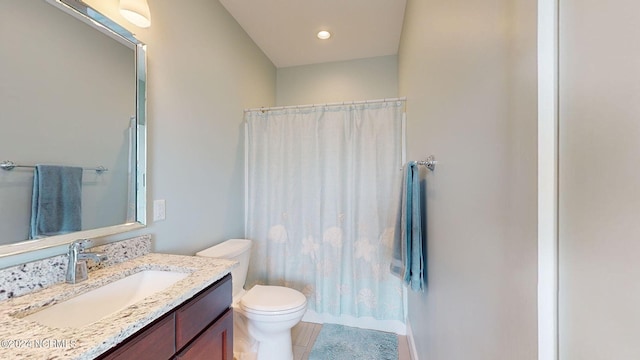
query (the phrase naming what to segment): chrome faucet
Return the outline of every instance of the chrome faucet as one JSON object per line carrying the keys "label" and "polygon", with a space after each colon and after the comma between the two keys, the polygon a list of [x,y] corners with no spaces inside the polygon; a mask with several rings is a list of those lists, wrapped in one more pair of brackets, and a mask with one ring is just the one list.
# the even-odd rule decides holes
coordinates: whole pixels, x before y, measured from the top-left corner
{"label": "chrome faucet", "polygon": [[90,240],[85,239],[81,240],[77,240],[70,244],[68,252],[68,262],[66,276],[66,282],[72,284],[84,281],[88,278],[86,259],[93,259],[96,263],[109,259],[106,255],[98,253],[84,252],[86,246],[90,244]]}

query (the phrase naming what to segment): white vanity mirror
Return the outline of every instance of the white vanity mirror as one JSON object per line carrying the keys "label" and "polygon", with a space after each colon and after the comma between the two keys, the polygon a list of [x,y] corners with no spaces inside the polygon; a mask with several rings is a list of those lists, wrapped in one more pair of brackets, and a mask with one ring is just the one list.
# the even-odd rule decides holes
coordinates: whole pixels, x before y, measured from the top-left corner
{"label": "white vanity mirror", "polygon": [[[68,243],[78,239],[104,236],[140,228],[146,224],[146,74],[145,46],[128,31],[80,1],[72,0],[2,0],[0,7],[0,256],[12,255]],[[82,167],[81,196],[81,226],[79,231],[52,236],[29,239],[35,164]]]}

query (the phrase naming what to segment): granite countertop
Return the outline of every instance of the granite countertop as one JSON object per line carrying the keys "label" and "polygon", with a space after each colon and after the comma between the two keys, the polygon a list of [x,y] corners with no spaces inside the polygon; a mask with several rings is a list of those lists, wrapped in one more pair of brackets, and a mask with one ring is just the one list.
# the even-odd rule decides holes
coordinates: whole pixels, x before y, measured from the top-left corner
{"label": "granite countertop", "polygon": [[[0,302],[0,358],[23,359],[93,359],[171,310],[229,273],[236,263],[228,260],[189,256],[150,253],[121,263],[91,272],[88,280],[77,284],[57,284],[37,292]],[[162,291],[122,310],[91,324],[78,328],[51,328],[29,320],[21,318],[37,311],[43,307],[55,304],[143,270],[163,270],[189,273],[190,275]]]}

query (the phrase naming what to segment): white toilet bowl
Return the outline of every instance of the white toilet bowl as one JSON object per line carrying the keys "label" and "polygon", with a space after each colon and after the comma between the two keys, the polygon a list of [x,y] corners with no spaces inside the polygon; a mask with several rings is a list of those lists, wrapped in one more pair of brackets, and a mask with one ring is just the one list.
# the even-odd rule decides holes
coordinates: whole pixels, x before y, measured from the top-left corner
{"label": "white toilet bowl", "polygon": [[291,337],[291,330],[302,318],[306,310],[307,301],[303,294],[295,290],[285,287],[256,285],[241,298],[237,308],[240,315],[247,318],[248,332],[258,343],[257,360],[293,360]]}
{"label": "white toilet bowl", "polygon": [[232,239],[199,252],[198,256],[221,258],[236,260],[240,263],[232,272],[233,301],[234,315],[234,356],[240,360],[253,357],[247,354],[250,351],[257,350],[257,360],[293,360],[291,337],[291,328],[301,320],[306,310],[307,301],[305,296],[296,290],[280,286],[269,286],[257,285],[246,291],[242,288],[246,277],[249,261],[251,241],[244,239]]}

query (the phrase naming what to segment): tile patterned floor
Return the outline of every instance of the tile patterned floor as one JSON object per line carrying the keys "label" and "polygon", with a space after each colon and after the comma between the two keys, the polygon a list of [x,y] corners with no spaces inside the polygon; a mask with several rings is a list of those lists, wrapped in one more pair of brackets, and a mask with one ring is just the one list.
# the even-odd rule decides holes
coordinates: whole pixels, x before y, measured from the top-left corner
{"label": "tile patterned floor", "polygon": [[[323,325],[313,323],[301,322],[292,329],[292,337],[294,360],[308,360],[308,357],[314,343]],[[411,360],[408,344],[406,336],[398,336],[398,340],[399,360]]]}

